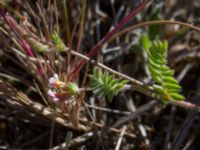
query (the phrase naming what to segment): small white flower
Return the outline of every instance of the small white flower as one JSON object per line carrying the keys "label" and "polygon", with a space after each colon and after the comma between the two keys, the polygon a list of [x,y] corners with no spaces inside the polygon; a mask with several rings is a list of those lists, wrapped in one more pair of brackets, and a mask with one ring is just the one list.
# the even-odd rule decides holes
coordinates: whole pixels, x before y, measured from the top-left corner
{"label": "small white flower", "polygon": [[60,99],[56,96],[56,92],[51,90],[50,88],[48,91],[48,95],[52,98],[53,98],[54,103],[55,102],[58,102],[59,100]]}
{"label": "small white flower", "polygon": [[65,83],[59,80],[58,76],[59,75],[55,73],[56,74],[52,75],[54,76],[49,79],[49,87],[60,87],[65,85]]}
{"label": "small white flower", "polygon": [[49,84],[53,84],[57,82],[58,80],[59,82],[58,76],[59,75],[55,74],[49,79]]}

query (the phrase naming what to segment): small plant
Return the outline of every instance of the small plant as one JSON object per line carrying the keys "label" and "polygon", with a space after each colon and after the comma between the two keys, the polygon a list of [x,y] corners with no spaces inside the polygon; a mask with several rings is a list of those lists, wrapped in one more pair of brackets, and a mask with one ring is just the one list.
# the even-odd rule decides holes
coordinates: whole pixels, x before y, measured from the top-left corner
{"label": "small plant", "polygon": [[66,83],[62,81],[60,81],[57,74],[55,74],[49,79],[49,83],[48,87],[49,85],[48,94],[49,96],[55,103],[60,102],[67,101],[63,104],[67,104],[67,102],[69,99],[78,95],[80,91],[79,92],[79,88],[77,84],[73,83],[70,82]]}
{"label": "small plant", "polygon": [[113,75],[109,75],[108,72],[106,72],[102,73],[101,70],[97,69],[94,69],[92,75],[89,75],[90,81],[90,86],[92,89],[94,93],[98,95],[98,97],[102,98],[103,97],[107,97],[110,103],[111,102],[112,102],[113,97],[117,95],[118,91],[129,81],[125,80],[124,80],[120,82],[116,79],[115,79]]}
{"label": "small plant", "polygon": [[64,51],[65,47],[65,45],[61,39],[60,38],[57,32],[55,32],[51,35],[51,39],[54,45],[54,49],[59,52],[60,52]]}
{"label": "small plant", "polygon": [[173,76],[174,75],[174,71],[167,66],[167,53],[168,45],[167,41],[156,41],[152,44],[149,44],[148,40],[146,39],[142,41],[146,41],[146,45],[145,49],[147,49],[148,57],[148,67],[151,74],[151,76],[155,82],[155,83],[153,86],[158,93],[161,94],[164,102],[171,100],[176,100],[174,101],[180,100],[184,100],[184,97],[180,94],[179,94],[181,90],[181,87],[178,82]]}

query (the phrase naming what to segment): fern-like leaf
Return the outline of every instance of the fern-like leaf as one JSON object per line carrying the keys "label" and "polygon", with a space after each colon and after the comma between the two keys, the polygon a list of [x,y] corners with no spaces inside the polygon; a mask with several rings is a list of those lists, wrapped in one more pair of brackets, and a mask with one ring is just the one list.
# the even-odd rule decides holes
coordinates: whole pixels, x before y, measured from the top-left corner
{"label": "fern-like leaf", "polygon": [[108,98],[109,102],[112,102],[113,97],[117,95],[119,90],[128,82],[127,80],[119,81],[113,76],[108,74],[108,72],[106,72],[102,73],[99,69],[94,69],[92,75],[89,75],[90,82],[90,86],[93,91],[99,98],[106,97]]}
{"label": "fern-like leaf", "polygon": [[155,83],[153,86],[157,92],[163,96],[163,101],[165,102],[171,100],[182,100],[185,98],[180,94],[179,94],[181,90],[181,87],[178,82],[173,76],[174,75],[174,71],[170,69],[167,65],[167,53],[168,45],[167,41],[155,41],[150,47],[147,52],[148,54],[148,67],[151,74],[151,76],[155,82]]}

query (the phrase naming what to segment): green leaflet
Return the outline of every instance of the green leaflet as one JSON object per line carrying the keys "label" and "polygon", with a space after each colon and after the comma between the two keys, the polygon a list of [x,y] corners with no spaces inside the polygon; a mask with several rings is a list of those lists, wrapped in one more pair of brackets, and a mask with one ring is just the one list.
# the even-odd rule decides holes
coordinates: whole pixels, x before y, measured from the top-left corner
{"label": "green leaflet", "polygon": [[184,96],[180,95],[182,94],[175,93],[171,93],[170,96],[174,99],[178,101],[178,100],[182,100],[185,99]]}
{"label": "green leaflet", "polygon": [[[151,76],[155,82],[155,83],[153,86],[156,91],[163,97],[163,102],[165,103],[170,100],[176,100],[174,101],[184,100],[184,97],[180,94],[179,94],[181,90],[181,87],[178,82],[173,76],[174,75],[174,71],[169,68],[166,64],[167,64],[167,53],[168,45],[167,41],[158,41],[160,40],[153,42],[147,51],[148,57],[148,67],[151,74]],[[144,44],[146,49],[150,44]],[[147,41],[147,39],[144,40]]]}
{"label": "green leaflet", "polygon": [[80,91],[80,90],[77,84],[69,82],[66,87],[66,91],[69,92],[70,95],[77,95]]}
{"label": "green leaflet", "polygon": [[52,36],[51,34],[51,39],[54,45],[53,44],[54,51],[60,52],[64,51],[65,47],[65,45],[61,39],[60,38],[58,34],[59,33],[53,32]]}
{"label": "green leaflet", "polygon": [[151,45],[151,41],[149,39],[146,34],[143,33],[141,39],[141,43],[144,49],[147,50],[149,49]]}
{"label": "green leaflet", "polygon": [[90,79],[89,83],[90,87],[93,91],[93,93],[97,95],[100,98],[107,97],[110,103],[111,102],[112,102],[113,97],[117,95],[118,91],[128,82],[127,80],[119,81],[115,78],[114,77],[113,75],[109,75],[108,72],[106,72],[102,73],[99,69],[94,69],[92,75],[89,75],[89,79]]}
{"label": "green leaflet", "polygon": [[156,85],[153,85],[154,88],[157,92],[161,94],[164,93],[165,89],[161,86],[159,85],[154,84]]}

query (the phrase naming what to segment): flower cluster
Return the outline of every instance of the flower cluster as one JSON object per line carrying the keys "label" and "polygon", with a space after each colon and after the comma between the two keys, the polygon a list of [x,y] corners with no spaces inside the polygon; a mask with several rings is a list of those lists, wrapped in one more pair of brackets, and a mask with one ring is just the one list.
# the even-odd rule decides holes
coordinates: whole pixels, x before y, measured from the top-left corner
{"label": "flower cluster", "polygon": [[55,102],[64,101],[68,99],[73,96],[75,96],[79,93],[79,89],[77,85],[77,84],[69,82],[67,83],[64,82],[59,80],[58,74],[54,74],[49,80],[49,83],[48,88],[49,86],[48,92],[48,96]]}

